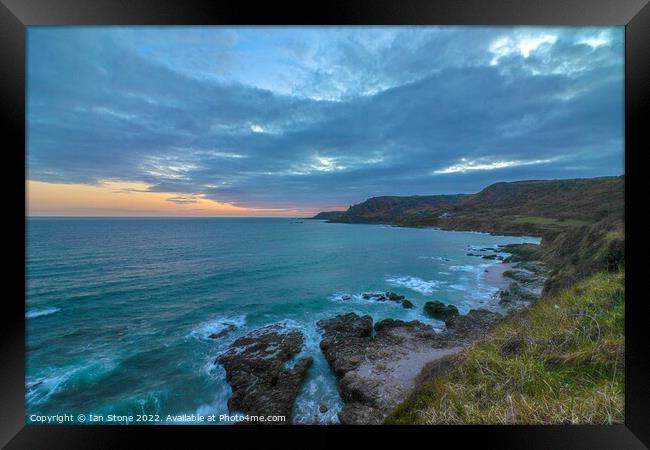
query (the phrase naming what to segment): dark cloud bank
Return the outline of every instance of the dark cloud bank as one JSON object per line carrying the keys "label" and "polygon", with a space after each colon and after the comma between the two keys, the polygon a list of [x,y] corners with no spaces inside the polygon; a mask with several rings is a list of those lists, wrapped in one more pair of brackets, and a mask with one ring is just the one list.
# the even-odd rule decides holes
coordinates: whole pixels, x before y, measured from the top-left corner
{"label": "dark cloud bank", "polygon": [[526,179],[586,177],[623,174],[623,32],[619,29],[487,29],[391,30],[387,44],[369,51],[362,29],[332,42],[320,42],[308,67],[302,67],[298,55],[294,64],[301,69],[291,93],[263,89],[231,80],[217,80],[185,72],[182,65],[164,64],[144,56],[107,31],[87,29],[52,30],[36,28],[29,31],[28,76],[28,179],[39,181],[94,184],[106,180],[147,182],[151,190],[178,194],[170,200],[187,204],[195,194],[248,207],[316,209],[359,202],[371,196],[474,192],[493,182]]}

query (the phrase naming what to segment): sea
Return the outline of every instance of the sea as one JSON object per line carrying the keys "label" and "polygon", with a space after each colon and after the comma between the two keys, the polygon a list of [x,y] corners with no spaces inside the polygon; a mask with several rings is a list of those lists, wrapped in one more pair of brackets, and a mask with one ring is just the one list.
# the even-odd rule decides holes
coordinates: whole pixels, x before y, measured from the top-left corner
{"label": "sea", "polygon": [[[335,378],[319,348],[318,320],[349,312],[371,315],[375,321],[387,318],[422,321],[442,330],[444,324],[423,314],[423,303],[434,299],[458,306],[461,314],[478,307],[499,310],[496,285],[490,275],[502,262],[469,255],[507,243],[540,242],[538,238],[360,224],[339,224],[316,220],[280,218],[51,218],[31,217],[26,219],[26,420],[35,415],[117,416],[119,421],[130,416],[228,415],[227,401],[232,392],[222,367],[214,361],[235,339],[262,326],[277,323],[303,331],[306,343],[300,356],[310,355],[315,359],[294,407],[293,423],[335,423],[342,405]],[[391,291],[406,296],[416,307],[404,310],[397,302],[365,300],[362,293]],[[233,324],[236,330],[220,340],[208,336]],[[321,414],[319,405],[327,404],[327,411]]]}

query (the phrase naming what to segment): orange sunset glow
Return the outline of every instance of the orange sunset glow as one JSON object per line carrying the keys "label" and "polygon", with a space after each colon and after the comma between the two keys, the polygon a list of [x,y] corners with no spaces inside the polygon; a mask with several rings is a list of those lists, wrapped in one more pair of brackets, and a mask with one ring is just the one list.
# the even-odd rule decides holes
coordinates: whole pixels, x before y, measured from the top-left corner
{"label": "orange sunset glow", "polygon": [[306,212],[289,209],[260,209],[239,207],[229,203],[216,202],[201,195],[188,196],[175,193],[152,192],[148,191],[148,185],[141,183],[109,181],[96,185],[50,183],[28,180],[26,185],[27,211],[30,216],[70,215],[75,216],[268,216],[289,217],[299,215]]}

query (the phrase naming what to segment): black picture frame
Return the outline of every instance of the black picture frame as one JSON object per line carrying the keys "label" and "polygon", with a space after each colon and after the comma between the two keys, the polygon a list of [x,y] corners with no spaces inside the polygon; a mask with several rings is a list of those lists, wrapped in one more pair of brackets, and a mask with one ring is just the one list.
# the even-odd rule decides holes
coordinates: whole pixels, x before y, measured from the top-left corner
{"label": "black picture frame", "polygon": [[[147,446],[176,443],[184,446],[200,437],[216,445],[226,445],[223,437],[236,438],[241,443],[254,438],[271,439],[284,445],[292,443],[337,445],[348,433],[362,434],[366,445],[393,440],[395,444],[418,445],[415,440],[432,445],[465,444],[469,440],[485,448],[604,449],[645,448],[650,444],[650,365],[646,343],[647,300],[643,293],[643,243],[641,210],[647,185],[642,158],[650,147],[647,136],[650,98],[650,7],[647,0],[467,0],[335,1],[283,5],[275,2],[252,4],[246,1],[148,0],[131,1],[99,0],[0,0],[0,78],[2,123],[6,126],[3,157],[7,158],[2,179],[7,200],[3,221],[12,229],[5,236],[12,245],[6,259],[6,283],[2,311],[0,380],[0,444],[9,448],[129,448],[144,437]],[[405,25],[626,25],[625,106],[626,244],[627,273],[626,278],[626,366],[625,425],[601,426],[546,426],[324,427],[255,427],[139,426],[47,426],[25,425],[25,382],[24,378],[25,322],[24,298],[25,238],[25,173],[18,169],[25,163],[25,27],[35,25],[134,25],[221,24],[344,25],[350,24]]]}

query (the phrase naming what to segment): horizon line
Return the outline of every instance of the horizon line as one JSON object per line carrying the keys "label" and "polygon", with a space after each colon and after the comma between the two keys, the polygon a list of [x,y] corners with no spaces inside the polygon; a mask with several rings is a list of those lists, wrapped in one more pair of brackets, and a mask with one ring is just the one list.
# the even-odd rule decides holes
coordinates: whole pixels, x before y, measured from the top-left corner
{"label": "horizon line", "polygon": [[[25,218],[39,218],[43,219],[52,218],[72,218],[95,219],[136,219],[140,218],[144,219],[155,218],[175,218],[190,219],[195,218],[195,219],[218,218],[264,218],[283,219],[304,218],[308,217],[290,216],[244,216],[240,215],[230,216],[200,216],[164,215],[148,216],[150,215],[127,216],[90,216],[68,215],[25,215]],[[313,215],[319,214],[317,213]]]}

